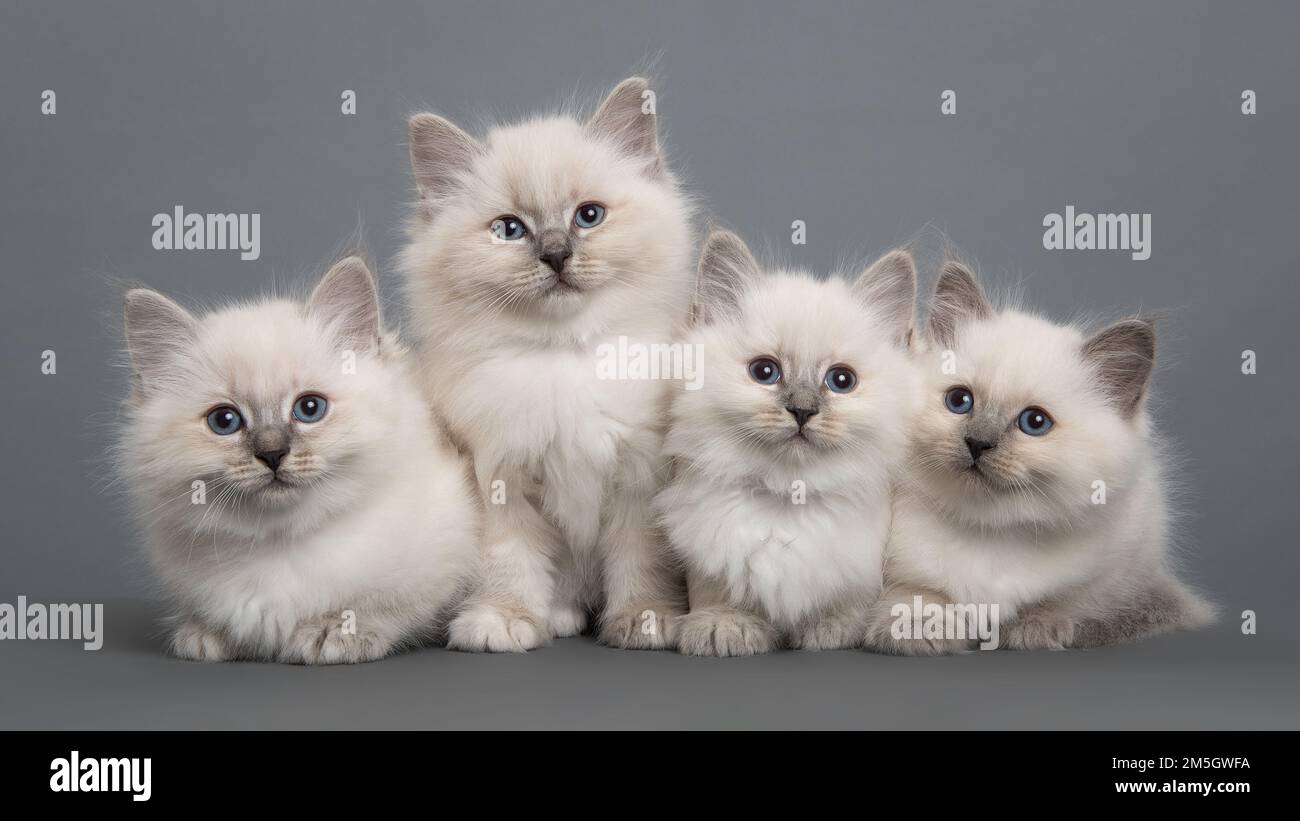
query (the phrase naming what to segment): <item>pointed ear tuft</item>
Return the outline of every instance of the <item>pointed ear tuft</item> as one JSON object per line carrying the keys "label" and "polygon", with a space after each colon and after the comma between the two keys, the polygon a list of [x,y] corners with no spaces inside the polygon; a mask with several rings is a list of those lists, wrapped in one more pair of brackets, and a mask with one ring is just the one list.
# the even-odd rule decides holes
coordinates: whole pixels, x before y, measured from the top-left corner
{"label": "pointed ear tuft", "polygon": [[881,314],[893,329],[893,339],[898,344],[906,348],[913,327],[916,295],[916,275],[914,262],[910,253],[902,249],[896,249],[887,253],[862,272],[853,285],[853,292],[860,302]]}
{"label": "pointed ear tuft", "polygon": [[181,306],[159,293],[150,289],[138,288],[126,292],[124,303],[124,322],[128,349],[133,369],[141,384],[147,388],[165,378],[167,369],[174,356],[191,348],[197,339],[198,321]]}
{"label": "pointed ear tuft", "polygon": [[620,83],[607,97],[587,124],[587,131],[599,138],[610,140],[619,146],[622,152],[631,157],[644,160],[650,163],[650,173],[657,173],[660,168],[660,161],[657,134],[657,119],[653,102],[653,94],[646,79],[641,77],[631,77]]}
{"label": "pointed ear tuft", "polygon": [[459,176],[471,167],[474,159],[482,150],[478,141],[445,118],[432,114],[422,113],[412,116],[408,122],[408,135],[411,165],[422,197],[428,199],[442,196],[457,183]]}
{"label": "pointed ear tuft", "polygon": [[761,269],[745,242],[733,232],[723,229],[713,229],[703,244],[699,265],[697,298],[692,312],[692,321],[696,324],[715,321],[735,311],[748,285],[761,276]]}
{"label": "pointed ear tuft", "polygon": [[972,272],[960,262],[950,261],[944,264],[931,301],[929,319],[929,331],[932,339],[942,344],[950,346],[954,343],[958,329],[967,321],[987,319],[993,316],[992,307]]}
{"label": "pointed ear tuft", "polygon": [[307,310],[335,328],[338,343],[345,349],[369,352],[378,351],[381,329],[380,313],[377,289],[372,275],[362,259],[351,255],[332,266],[313,291],[307,303]]}
{"label": "pointed ear tuft", "polygon": [[1082,350],[1083,358],[1094,366],[1097,378],[1107,396],[1124,417],[1132,417],[1141,405],[1155,363],[1156,343],[1154,323],[1147,319],[1132,318],[1120,321],[1100,331],[1084,343]]}

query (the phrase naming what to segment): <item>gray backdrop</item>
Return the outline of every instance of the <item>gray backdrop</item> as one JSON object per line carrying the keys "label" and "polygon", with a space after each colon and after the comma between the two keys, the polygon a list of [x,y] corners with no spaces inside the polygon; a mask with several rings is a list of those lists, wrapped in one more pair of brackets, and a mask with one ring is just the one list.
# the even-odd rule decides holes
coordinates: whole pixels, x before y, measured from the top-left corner
{"label": "gray backdrop", "polygon": [[[5,3],[0,11],[0,397],[0,600],[109,601],[109,647],[97,654],[37,641],[0,643],[0,665],[21,671],[0,687],[0,726],[410,725],[383,712],[334,709],[359,688],[403,680],[426,726],[1149,726],[1300,726],[1293,696],[1297,675],[1296,455],[1296,245],[1300,95],[1300,6],[1293,2],[990,3],[710,2],[241,3],[201,3]],[[392,265],[410,192],[404,116],[426,106],[464,122],[525,113],[582,94],[597,95],[651,60],[657,66],[660,115],[672,161],[712,215],[794,263],[820,270],[877,252],[931,224],[976,259],[993,287],[1022,285],[1030,303],[1054,315],[1164,309],[1156,410],[1183,457],[1189,574],[1223,605],[1227,621],[1206,633],[1090,653],[909,662],[850,653],[712,662],[602,650],[579,638],[522,659],[485,659],[430,650],[356,671],[307,671],[237,665],[218,670],[162,659],[150,632],[152,614],[122,508],[102,455],[126,388],[120,367],[120,280],[142,280],[193,303],[253,293],[311,276],[357,233],[380,265],[384,295],[397,298]],[[262,213],[262,259],[243,263],[233,251],[153,251],[151,217],[180,203],[189,210]],[[1151,212],[1153,256],[1141,263],[1122,252],[1044,251],[1041,220],[1070,203],[1083,212]],[[1024,699],[991,697],[980,717],[927,700],[954,678],[999,694],[1013,681]],[[111,709],[70,709],[75,681],[95,681],[119,694]],[[427,687],[433,679],[471,701],[442,712]],[[1259,612],[1260,636],[1242,637],[1237,616],[1246,608]],[[1241,351],[1258,351],[1259,373],[1241,374]],[[340,114],[342,90],[357,91],[357,116]],[[940,115],[942,90],[957,91],[957,115]],[[807,245],[789,244],[792,220],[807,222]],[[1242,89],[1258,92],[1258,114],[1241,114]],[[157,682],[185,682],[184,693],[142,693]],[[57,114],[41,115],[42,90],[57,91]],[[40,373],[43,350],[57,352],[57,375]],[[319,702],[303,701],[295,683],[310,677]],[[876,686],[894,701],[871,708]],[[60,701],[33,707],[52,687]]]}

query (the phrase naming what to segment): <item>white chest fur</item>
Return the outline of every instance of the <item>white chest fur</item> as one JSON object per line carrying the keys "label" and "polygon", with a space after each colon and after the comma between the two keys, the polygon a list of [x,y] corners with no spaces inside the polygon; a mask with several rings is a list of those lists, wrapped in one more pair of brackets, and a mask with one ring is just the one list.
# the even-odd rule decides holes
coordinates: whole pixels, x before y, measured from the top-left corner
{"label": "white chest fur", "polygon": [[460,464],[445,453],[416,441],[405,463],[394,465],[392,481],[374,486],[373,496],[349,506],[312,531],[292,538],[261,534],[256,537],[199,536],[181,544],[159,532],[152,539],[154,565],[183,608],[226,632],[239,645],[273,654],[301,620],[326,614],[340,618],[345,610],[359,612],[363,621],[378,600],[431,613],[449,599],[470,568],[477,543],[477,514],[469,499]]}
{"label": "white chest fur", "polygon": [[1115,564],[1116,554],[1127,549],[1122,539],[1116,540],[1116,528],[1105,525],[1078,530],[1004,531],[962,526],[935,514],[921,497],[909,492],[900,492],[896,501],[887,562],[889,578],[941,592],[960,604],[998,604],[1001,618],[1012,618],[1019,609],[1094,580]]}
{"label": "white chest fur", "polygon": [[790,496],[779,496],[745,487],[712,487],[703,481],[677,484],[660,500],[674,549],[697,571],[722,582],[734,603],[759,606],[776,624],[787,627],[821,612],[849,594],[875,595],[880,588],[882,552],[889,525],[889,501],[841,497],[828,498],[812,494],[797,504]]}
{"label": "white chest fur", "polygon": [[541,506],[579,550],[592,546],[598,537],[603,498],[616,471],[628,458],[652,459],[658,450],[660,413],[670,382],[664,380],[604,378],[596,366],[599,340],[581,348],[535,348],[493,352],[462,376],[459,385],[444,392],[442,400],[451,424],[472,446],[480,484],[489,488],[495,479],[540,483]]}

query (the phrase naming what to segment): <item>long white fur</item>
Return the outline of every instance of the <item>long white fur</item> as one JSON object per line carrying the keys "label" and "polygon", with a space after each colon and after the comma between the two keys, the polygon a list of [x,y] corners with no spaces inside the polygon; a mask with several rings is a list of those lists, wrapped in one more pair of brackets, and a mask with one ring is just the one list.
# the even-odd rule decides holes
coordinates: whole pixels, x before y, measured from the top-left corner
{"label": "long white fur", "polygon": [[[622,336],[641,343],[678,342],[692,292],[690,204],[667,169],[656,139],[654,113],[645,109],[647,82],[633,77],[614,90],[591,121],[563,114],[492,129],[481,142],[434,115],[417,115],[411,122],[411,154],[421,196],[402,261],[430,397],[462,447],[472,453],[475,475],[486,506],[486,535],[478,588],[450,627],[450,646],[473,651],[522,651],[585,629],[589,611],[602,612],[599,638],[615,647],[669,647],[676,615],[682,608],[681,585],[651,518],[650,502],[662,479],[662,435],[669,381],[598,379],[597,351]],[[567,232],[575,244],[567,275],[582,291],[551,290],[552,272],[540,263],[531,239],[544,231]],[[530,240],[495,242],[488,225],[506,213],[525,220]],[[593,200],[606,206],[605,223],[591,229],[576,229],[572,222],[576,206]]]}
{"label": "long white fur", "polygon": [[[1154,356],[1133,355],[1135,391],[1119,397],[1084,351],[1089,338],[1080,327],[1059,324],[1016,309],[996,310],[985,298],[971,274],[959,264],[948,265],[931,308],[931,337],[916,356],[924,387],[907,470],[897,495],[886,567],[887,592],[879,604],[868,646],[891,653],[924,654],[968,651],[974,643],[959,639],[898,638],[891,634],[892,608],[921,595],[926,603],[998,604],[1004,646],[1029,649],[1086,646],[1128,640],[1172,629],[1198,627],[1211,619],[1213,610],[1174,575],[1164,458],[1145,405],[1145,385]],[[989,425],[998,444],[980,460],[996,482],[973,477],[964,438],[970,424]],[[1016,429],[1016,416],[1028,406],[1043,408],[1055,419],[1053,429],[1033,438]],[[954,414],[944,406],[944,392],[957,385],[972,389],[979,419]],[[1105,504],[1098,504],[1100,485],[1104,481]]]}
{"label": "long white fur", "polygon": [[[466,467],[436,428],[396,336],[381,334],[374,285],[362,262],[353,257],[332,268],[308,305],[276,298],[236,305],[196,318],[154,291],[136,290],[127,295],[127,335],[137,377],[119,447],[120,463],[132,492],[153,567],[174,607],[169,646],[180,657],[210,661],[247,657],[304,663],[358,662],[378,658],[434,632],[436,619],[460,594],[477,552],[480,519]],[[292,487],[267,486],[270,470],[255,459],[250,438],[263,429],[286,423],[294,428],[289,453],[279,470]],[[206,412],[221,403],[237,407],[250,427],[221,437],[207,427]],[[310,425],[290,420],[292,402],[307,391],[323,395],[329,404],[324,419]],[[207,483],[205,504],[192,504],[195,480]],[[347,351],[355,353],[355,373],[345,370]]]}
{"label": "long white fur", "polygon": [[[785,644],[805,649],[827,649],[861,644],[867,608],[880,593],[882,555],[890,523],[890,501],[895,475],[906,448],[908,424],[916,396],[916,377],[903,346],[913,313],[914,287],[909,258],[890,255],[905,266],[890,288],[878,289],[873,270],[864,273],[857,294],[843,278],[820,281],[803,272],[760,273],[738,237],[719,231],[709,238],[702,256],[701,286],[706,301],[734,301],[734,308],[702,307],[705,320],[692,339],[704,350],[704,388],[680,393],[675,399],[666,450],[674,462],[674,478],[656,502],[674,550],[688,569],[691,611],[679,632],[679,650],[695,655],[747,655]],[[818,402],[820,410],[804,428],[809,441],[792,438],[800,429],[785,406],[792,390]],[[759,385],[748,373],[748,363],[760,356],[777,357],[784,371],[780,385]],[[851,366],[860,380],[852,392],[837,395],[821,384],[829,367]],[[710,258],[721,259],[722,276],[710,277]]]}

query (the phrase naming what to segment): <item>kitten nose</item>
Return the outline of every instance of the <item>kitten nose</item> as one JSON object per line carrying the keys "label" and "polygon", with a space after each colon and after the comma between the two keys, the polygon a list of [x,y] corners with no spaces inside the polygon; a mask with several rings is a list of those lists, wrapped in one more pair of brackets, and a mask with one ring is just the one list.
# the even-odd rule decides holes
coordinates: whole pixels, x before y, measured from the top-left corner
{"label": "kitten nose", "polygon": [[255,457],[269,467],[273,473],[276,472],[283,459],[290,451],[286,448],[285,449],[261,451],[255,453]]}
{"label": "kitten nose", "polygon": [[810,418],[818,414],[819,410],[816,408],[804,408],[788,405],[784,408],[794,416],[800,429],[802,429]]}
{"label": "kitten nose", "polygon": [[540,254],[539,258],[544,262],[557,274],[561,273],[567,260],[572,256],[571,250],[567,247],[549,249]]}
{"label": "kitten nose", "polygon": [[973,461],[978,461],[983,452],[995,447],[996,443],[977,440],[971,437],[965,437],[964,440],[967,446]]}

